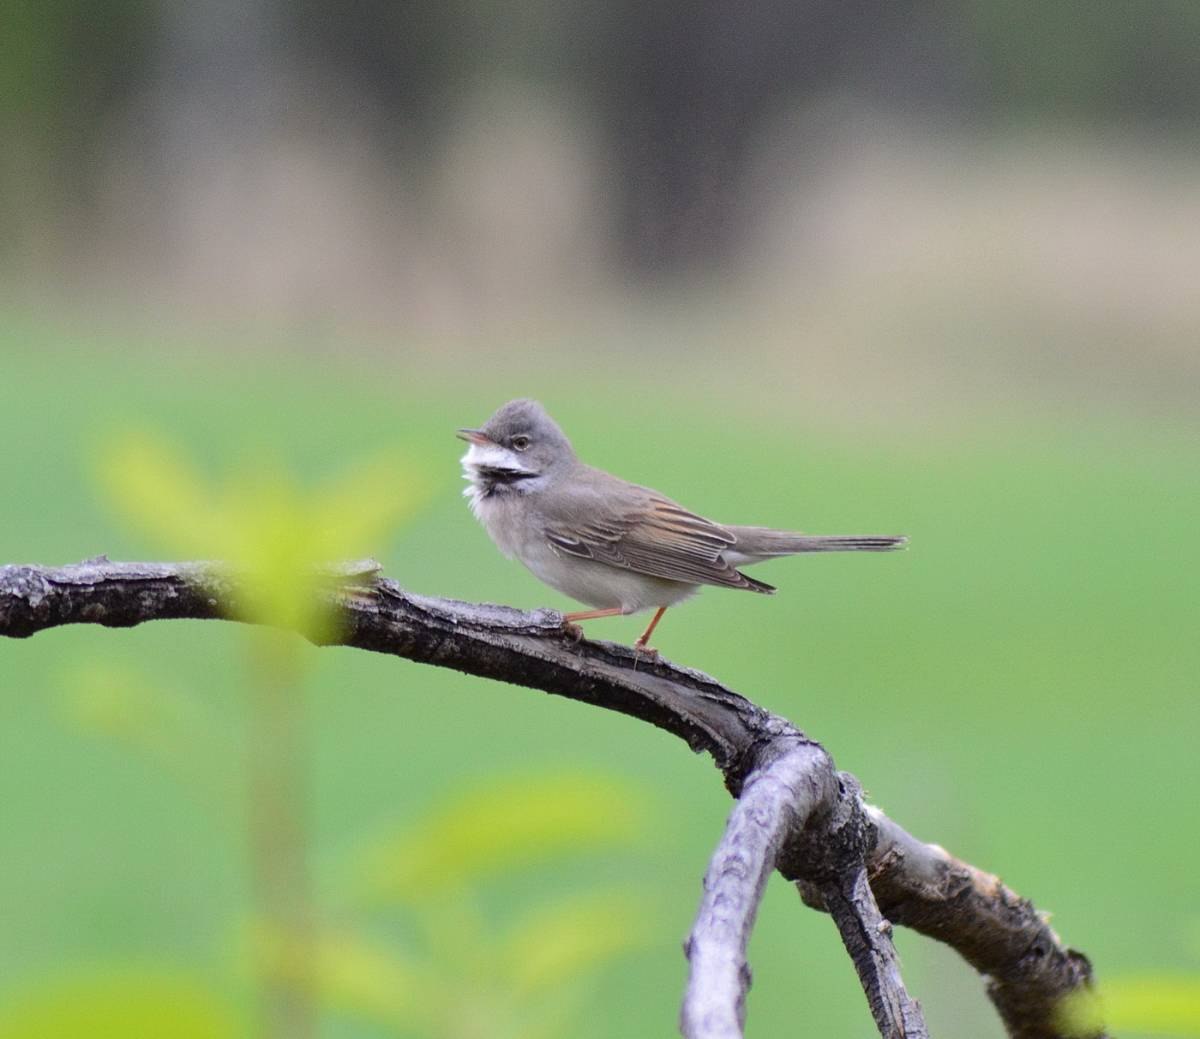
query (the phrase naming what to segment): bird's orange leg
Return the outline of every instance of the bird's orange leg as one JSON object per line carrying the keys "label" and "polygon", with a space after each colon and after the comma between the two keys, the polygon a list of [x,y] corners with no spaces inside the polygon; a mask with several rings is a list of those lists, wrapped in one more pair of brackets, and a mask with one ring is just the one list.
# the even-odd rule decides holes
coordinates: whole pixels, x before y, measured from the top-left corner
{"label": "bird's orange leg", "polygon": [[571,612],[564,615],[564,622],[571,623],[579,621],[620,615],[624,613],[623,608],[617,607],[613,608],[597,609],[586,611]]}
{"label": "bird's orange leg", "polygon": [[582,639],[582,630],[576,622],[580,621],[622,615],[626,612],[621,607],[572,612],[563,615],[563,630],[576,641]]}
{"label": "bird's orange leg", "polygon": [[646,629],[634,644],[636,651],[657,655],[657,651],[650,648],[647,644],[649,639],[659,622],[667,607],[663,606],[658,608]]}

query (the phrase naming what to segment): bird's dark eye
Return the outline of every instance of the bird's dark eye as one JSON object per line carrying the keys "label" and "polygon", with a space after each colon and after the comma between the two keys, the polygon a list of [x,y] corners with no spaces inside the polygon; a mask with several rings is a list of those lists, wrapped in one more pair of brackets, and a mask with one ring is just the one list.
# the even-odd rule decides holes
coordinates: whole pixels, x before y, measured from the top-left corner
{"label": "bird's dark eye", "polygon": [[514,449],[518,451],[525,451],[530,445],[530,437],[523,435],[516,435],[511,440],[511,444]]}

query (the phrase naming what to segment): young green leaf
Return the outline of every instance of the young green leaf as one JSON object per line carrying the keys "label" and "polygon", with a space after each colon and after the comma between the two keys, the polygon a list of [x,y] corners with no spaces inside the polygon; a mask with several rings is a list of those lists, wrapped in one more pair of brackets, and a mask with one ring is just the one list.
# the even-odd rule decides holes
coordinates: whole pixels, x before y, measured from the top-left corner
{"label": "young green leaf", "polygon": [[610,778],[566,772],[515,777],[457,796],[400,833],[381,838],[363,850],[360,868],[363,893],[370,899],[410,905],[447,892],[477,884],[491,876],[597,850],[630,844],[643,829],[644,817],[639,793],[629,786]]}

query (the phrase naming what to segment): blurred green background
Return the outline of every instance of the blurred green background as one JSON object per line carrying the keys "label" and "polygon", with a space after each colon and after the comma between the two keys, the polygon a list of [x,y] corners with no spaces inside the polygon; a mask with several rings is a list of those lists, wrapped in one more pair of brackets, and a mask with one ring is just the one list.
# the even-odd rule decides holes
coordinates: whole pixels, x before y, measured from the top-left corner
{"label": "blurred green background", "polygon": [[[895,819],[1030,896],[1105,979],[1194,979],[1200,968],[1194,869],[1200,717],[1200,439],[1196,434],[1200,362],[1200,91],[1195,4],[778,4],[731,22],[720,5],[445,5],[244,5],[7,4],[0,215],[0,563],[169,555],[106,501],[96,457],[128,428],[174,443],[214,485],[263,456],[313,488],[385,451],[420,475],[394,492],[420,507],[370,550],[413,591],[526,606],[569,605],[495,551],[460,499],[456,427],[477,424],[510,396],[540,397],[588,461],[654,486],[714,518],[834,533],[908,533],[904,555],[786,559],[754,571],[781,589],[773,599],[711,590],[664,620],[658,645],[668,658],[707,671],[817,736]],[[301,804],[308,909],[322,933],[356,936],[321,960],[320,1036],[432,1035],[468,1039],[544,1035],[671,1035],[686,968],[680,951],[729,802],[710,763],[647,726],[535,693],[354,651],[302,649]],[[126,631],[63,629],[0,648],[0,1037],[79,1034],[51,1011],[136,993],[143,1024],[112,1011],[110,1034],[250,1035],[262,977],[247,965],[256,913],[245,773],[257,747],[248,633],[228,624],[175,622]],[[754,937],[748,1034],[872,1035],[872,1025],[832,926],[774,880]],[[451,843],[466,879],[412,881],[401,898],[364,895],[360,865],[384,848],[434,846],[462,803],[498,790],[528,804],[540,851],[524,861]],[[907,978],[938,1035],[1000,1036],[978,978],[927,940],[899,935]],[[409,1019],[387,1000],[435,975],[462,988]],[[595,830],[572,833],[544,790],[580,797]],[[633,640],[637,619],[593,622],[591,637]],[[508,968],[548,948],[542,988]]]}

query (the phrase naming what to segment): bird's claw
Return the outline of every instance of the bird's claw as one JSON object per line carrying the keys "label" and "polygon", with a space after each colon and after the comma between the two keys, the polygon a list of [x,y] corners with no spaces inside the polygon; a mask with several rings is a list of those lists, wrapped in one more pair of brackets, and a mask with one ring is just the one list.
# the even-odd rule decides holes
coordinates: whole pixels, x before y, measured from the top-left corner
{"label": "bird's claw", "polygon": [[657,662],[659,659],[659,651],[655,648],[649,646],[639,639],[635,641],[634,645],[635,661],[644,658],[652,662]]}
{"label": "bird's claw", "polygon": [[576,643],[580,642],[583,638],[583,630],[581,626],[570,621],[563,620],[561,628],[564,634],[572,641]]}

